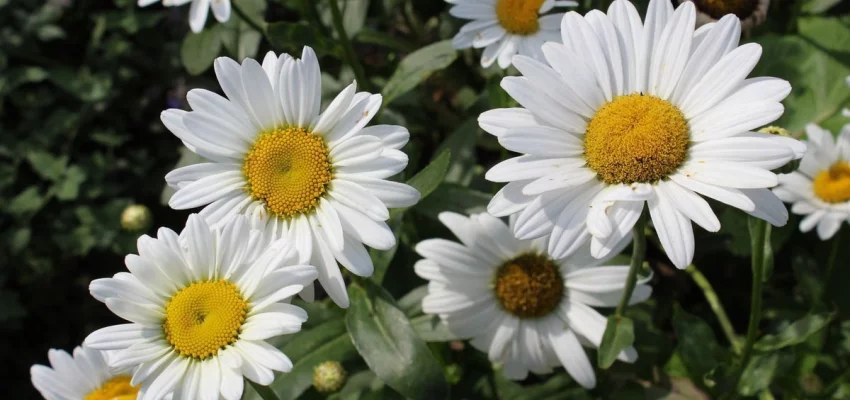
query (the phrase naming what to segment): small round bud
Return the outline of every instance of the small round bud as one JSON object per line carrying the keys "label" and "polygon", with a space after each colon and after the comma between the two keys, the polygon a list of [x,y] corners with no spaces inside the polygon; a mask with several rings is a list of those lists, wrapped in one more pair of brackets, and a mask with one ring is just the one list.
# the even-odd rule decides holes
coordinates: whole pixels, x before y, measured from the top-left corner
{"label": "small round bud", "polygon": [[315,367],[313,377],[313,386],[321,393],[333,393],[339,391],[343,386],[346,380],[346,374],[342,365],[336,361],[325,361]]}
{"label": "small round bud", "polygon": [[[787,129],[777,126],[769,126],[761,128],[757,132],[775,135],[784,137],[793,138],[793,137]],[[800,163],[800,159],[793,159],[781,167],[780,167],[772,171],[776,173],[787,174],[796,171],[799,167]]]}
{"label": "small round bud", "polygon": [[139,204],[132,204],[125,208],[121,215],[121,224],[124,229],[131,232],[139,232],[147,230],[147,228],[151,226],[152,220],[152,213],[147,206]]}

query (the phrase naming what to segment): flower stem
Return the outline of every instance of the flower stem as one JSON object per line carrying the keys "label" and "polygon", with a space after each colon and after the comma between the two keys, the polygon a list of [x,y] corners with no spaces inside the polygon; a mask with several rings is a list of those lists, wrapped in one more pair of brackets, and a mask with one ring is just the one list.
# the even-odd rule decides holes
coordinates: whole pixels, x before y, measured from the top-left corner
{"label": "flower stem", "polygon": [[749,228],[752,250],[751,254],[752,282],[750,315],[745,343],[732,378],[730,389],[730,398],[735,399],[738,393],[737,389],[738,383],[751,356],[758,331],[762,310],[762,302],[763,280],[765,261],[765,240],[768,240],[767,235],[769,226],[766,221],[750,216],[749,219]]}
{"label": "flower stem", "polygon": [[337,0],[330,0],[329,2],[333,23],[339,37],[339,39],[344,49],[344,56],[347,62],[351,67],[359,84],[367,91],[372,92],[371,84],[367,79],[363,68],[356,56],[353,47],[345,30],[341,12]]}
{"label": "flower stem", "polygon": [[645,228],[647,221],[647,217],[646,212],[642,211],[640,216],[635,224],[633,228],[633,248],[630,266],[623,294],[617,307],[615,313],[618,317],[622,315],[632,296],[636,283],[638,271],[643,264],[646,252],[646,241]]}
{"label": "flower stem", "polygon": [[259,32],[264,36],[266,36],[266,29],[259,23],[249,16],[247,14],[240,6],[238,1],[232,1],[231,4],[232,9],[239,17],[241,19],[251,27]]}
{"label": "flower stem", "polygon": [[740,344],[737,339],[734,329],[718,297],[711,284],[699,270],[693,264],[687,267],[686,272],[691,276],[694,281],[701,289],[705,297],[716,316],[727,339],[731,344],[735,354],[740,355],[742,350]]}
{"label": "flower stem", "polygon": [[267,400],[279,400],[279,398],[270,387],[261,385],[250,380],[246,379],[246,383],[247,381],[255,391],[259,394],[262,399]]}

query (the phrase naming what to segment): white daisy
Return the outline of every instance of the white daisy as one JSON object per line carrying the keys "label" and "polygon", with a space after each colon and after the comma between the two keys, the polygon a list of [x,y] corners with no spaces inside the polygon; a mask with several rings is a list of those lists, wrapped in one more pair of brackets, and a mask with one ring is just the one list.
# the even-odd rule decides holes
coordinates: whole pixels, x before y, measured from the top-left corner
{"label": "white daisy", "polygon": [[[445,211],[438,216],[462,243],[439,239],[424,240],[416,246],[416,251],[425,258],[414,265],[416,274],[429,281],[428,292],[422,303],[424,312],[438,315],[451,331],[460,337],[469,338],[474,347],[488,354],[491,361],[501,363],[504,374],[511,379],[524,379],[529,371],[539,374],[550,373],[553,367],[563,366],[576,381],[586,388],[593,388],[596,383],[593,367],[581,346],[599,347],[606,325],[606,318],[590,307],[615,307],[621,298],[629,266],[598,266],[605,261],[590,257],[587,246],[571,257],[555,260],[547,254],[545,240],[516,240],[507,224],[485,213],[465,216]],[[638,283],[630,300],[633,304],[647,299],[653,290],[645,284],[648,279],[642,279]],[[638,358],[634,347],[627,347],[617,359],[632,363]],[[627,238],[616,246],[621,250],[629,242]]]}
{"label": "white daisy", "polygon": [[844,126],[837,139],[834,139],[832,133],[814,124],[809,124],[806,128],[808,149],[800,164],[799,170],[788,174],[779,175],[779,186],[772,191],[785,202],[792,204],[791,211],[799,215],[805,215],[800,224],[800,231],[807,232],[816,227],[820,240],[829,240],[839,229],[842,222],[850,222],[850,124]]}
{"label": "white daisy", "polygon": [[[357,91],[355,82],[346,88],[320,114],[321,78],[317,57],[311,48],[305,46],[301,61],[284,54],[279,57],[270,52],[261,65],[252,59],[246,59],[241,66],[229,58],[218,58],[215,63],[216,74],[227,99],[203,89],[190,90],[187,97],[193,110],[189,112],[173,109],[163,112],[162,119],[166,126],[193,151],[211,161],[176,169],[166,176],[167,183],[177,190],[168,204],[177,210],[206,206],[200,213],[212,226],[231,215],[247,214],[265,230],[268,238],[286,237],[296,246],[302,262],[317,266],[320,282],[337,305],[348,307],[348,296],[337,261],[355,275],[367,277],[373,273],[373,265],[364,244],[380,250],[391,249],[396,240],[385,222],[389,217],[388,207],[408,207],[418,202],[419,192],[407,185],[385,179],[406,168],[408,157],[400,149],[408,141],[409,133],[404,127],[384,125],[365,127],[381,106],[381,95]],[[304,295],[309,299],[312,295],[312,284]]]}
{"label": "white daisy", "polygon": [[90,286],[91,293],[117,315],[130,323],[103,328],[89,335],[84,343],[94,349],[114,351],[109,360],[110,368],[133,368],[132,385],[141,385],[143,399],[160,399],[172,391],[176,399],[239,399],[243,391],[243,377],[262,385],[272,384],[275,371],[289,372],[293,364],[282,352],[265,341],[271,337],[298,332],[308,316],[303,309],[289,304],[289,299],[317,277],[315,267],[297,264],[297,253],[287,240],[279,240],[268,246],[260,246],[260,232],[251,230],[247,217],[234,217],[217,229],[211,229],[201,217],[193,213],[189,218],[185,229],[179,235],[167,228],[160,228],[156,239],[144,235],[138,239],[139,255],[129,254],[125,260],[129,273],[121,272],[110,278],[94,280]]}
{"label": "white daisy", "polygon": [[741,209],[778,226],[787,222],[787,209],[768,189],[778,183],[773,169],[802,156],[805,146],[793,139],[750,131],[777,119],[785,110],[780,102],[791,92],[789,82],[769,77],[747,78],[761,56],[761,47],[754,42],[738,46],[741,22],[732,14],[694,31],[695,10],[692,3],[684,3],[674,11],[668,0],[651,0],[645,25],[630,1],[616,0],[606,14],[595,9],[583,17],[571,11],[562,20],[563,43],[547,43],[541,48],[549,65],[519,55],[512,60],[524,77],[504,77],[502,86],[523,108],[497,109],[483,113],[478,120],[484,130],[496,136],[504,147],[524,155],[501,162],[486,173],[487,180],[509,183],[491,200],[487,211],[496,216],[519,214],[513,231],[521,240],[549,235],[548,252],[555,258],[566,257],[590,238],[592,255],[604,258],[632,228],[646,204],[663,248],[676,266],[684,269],[693,259],[694,243],[691,221],[714,233],[721,225],[703,195]]}
{"label": "white daisy", "polygon": [[[190,27],[193,32],[197,33],[203,30],[210,8],[216,20],[222,23],[227,22],[231,14],[231,5],[230,0],[161,0],[162,4],[167,7],[170,6],[182,6],[191,1],[189,13],[189,21]],[[158,0],[138,0],[138,6],[145,7],[160,1]]]}
{"label": "white daisy", "polygon": [[707,23],[715,22],[728,14],[735,14],[741,21],[743,30],[747,32],[753,28],[763,23],[766,19],[768,10],[770,6],[770,0],[678,0],[679,4],[688,1],[693,1],[697,9],[696,26],[701,26]]}
{"label": "white daisy", "polygon": [[557,7],[574,7],[579,4],[575,1],[545,0],[445,0],[452,5],[449,13],[458,18],[473,20],[463,26],[452,42],[455,49],[484,48],[480,64],[486,68],[497,60],[500,68],[505,69],[511,65],[512,56],[519,54],[543,60],[540,48],[546,40],[560,42],[559,26],[563,13],[540,16]]}
{"label": "white daisy", "polygon": [[48,351],[48,356],[51,366],[33,365],[30,370],[32,382],[35,387],[46,400],[135,400],[139,391],[139,386],[130,384],[131,375],[126,373],[113,373],[108,366],[105,353],[85,346],[74,348],[73,356],[62,350],[52,349]]}

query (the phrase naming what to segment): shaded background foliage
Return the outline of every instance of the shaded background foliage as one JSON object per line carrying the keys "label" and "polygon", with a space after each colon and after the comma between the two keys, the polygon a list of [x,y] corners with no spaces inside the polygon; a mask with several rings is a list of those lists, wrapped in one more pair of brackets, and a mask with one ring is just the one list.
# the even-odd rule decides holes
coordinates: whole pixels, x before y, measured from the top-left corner
{"label": "shaded background foliage", "polygon": [[[0,382],[8,398],[36,398],[27,372],[33,363],[46,363],[47,348],[73,349],[91,330],[120,321],[87,293],[90,280],[123,270],[123,255],[134,252],[137,234],[121,230],[120,213],[131,203],[145,204],[153,211],[153,225],[182,229],[187,213],[169,210],[163,176],[176,165],[198,162],[159,122],[159,112],[168,107],[186,108],[185,91],[197,87],[219,91],[210,67],[215,56],[260,58],[269,49],[299,54],[303,45],[313,46],[321,56],[325,101],[355,78],[331,23],[328,0],[233,0],[246,13],[222,25],[210,20],[202,33],[191,34],[185,21],[188,7],[139,9],[132,0],[0,0],[0,344],[0,357],[8,367]],[[379,271],[385,270],[384,291],[371,282],[351,291],[385,312],[378,317],[355,305],[347,312],[323,300],[306,306],[311,315],[303,333],[276,341],[296,363],[293,373],[280,376],[272,386],[282,399],[321,396],[311,388],[313,366],[330,358],[342,361],[352,377],[337,398],[401,398],[423,388],[440,391],[447,381],[452,398],[623,398],[682,399],[729,393],[722,375],[733,365],[728,344],[702,292],[688,274],[671,266],[651,235],[648,262],[655,272],[653,300],[627,311],[634,321],[639,359],[635,366],[618,363],[599,373],[600,387],[587,393],[561,371],[514,384],[494,373],[485,355],[458,341],[420,309],[423,281],[413,274],[414,244],[427,237],[452,237],[435,219],[438,211],[481,211],[498,186],[484,180],[483,172],[506,156],[494,138],[480,131],[475,118],[487,109],[514,105],[498,85],[502,72],[480,69],[476,52],[452,50],[448,42],[462,22],[448,16],[444,1],[408,0],[340,0],[345,27],[370,80],[358,85],[384,95],[384,105],[376,123],[402,124],[410,129],[408,178],[435,159],[440,169],[425,178],[435,190],[417,206],[393,218],[400,244],[391,252],[372,252]],[[850,281],[850,250],[840,245],[835,256],[836,272],[828,282],[823,279],[832,247],[796,230],[799,220],[793,216],[787,226],[772,230],[775,265],[765,290],[765,314],[756,353],[737,389],[744,396],[800,398],[819,392],[850,366],[850,296],[841,283]],[[774,1],[767,22],[744,39],[764,45],[764,55],[755,75],[774,75],[790,80],[794,88],[780,123],[799,137],[808,122],[815,121],[836,132],[845,121],[838,111],[850,101],[850,90],[842,83],[850,71],[850,4],[833,0]],[[712,202],[724,227],[719,235],[697,229],[696,264],[714,286],[739,335],[746,331],[750,293],[749,238],[745,214]],[[348,332],[383,323],[403,324],[409,319],[412,331],[425,341],[443,376],[396,382],[378,379],[360,356]],[[835,396],[850,396],[850,384],[839,382]],[[584,0],[581,12],[602,2]],[[395,368],[397,359],[382,360]],[[636,1],[642,12],[648,1]]]}

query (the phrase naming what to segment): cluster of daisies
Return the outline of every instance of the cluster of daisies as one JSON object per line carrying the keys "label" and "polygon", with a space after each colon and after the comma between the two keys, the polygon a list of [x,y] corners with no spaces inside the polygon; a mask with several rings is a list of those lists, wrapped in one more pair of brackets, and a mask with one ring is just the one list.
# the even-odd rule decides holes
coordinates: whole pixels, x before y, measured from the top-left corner
{"label": "cluster of daisies", "polygon": [[[446,212],[438,218],[459,240],[429,239],[417,244],[416,274],[429,282],[422,310],[438,316],[451,331],[485,353],[512,380],[562,367],[582,386],[593,389],[597,379],[583,346],[599,347],[607,320],[594,307],[615,307],[624,294],[629,266],[607,265],[631,241],[631,231],[646,207],[657,236],[673,264],[684,269],[695,255],[692,222],[714,233],[721,225],[705,198],[715,199],[779,226],[789,219],[783,201],[793,203],[792,212],[803,214],[802,231],[816,228],[822,239],[830,238],[850,214],[850,126],[834,141],[831,133],[810,125],[807,143],[755,130],[779,118],[791,86],[784,80],[767,77],[747,78],[762,54],[758,43],[739,45],[742,25],[737,15],[720,16],[698,28],[694,3],[651,0],[644,22],[630,1],[616,0],[607,11],[541,15],[576,2],[547,0],[449,0],[452,15],[473,20],[454,39],[455,46],[483,48],[482,65],[514,66],[522,75],[503,78],[502,87],[522,106],[484,112],[479,125],[507,149],[521,154],[489,169],[486,179],[507,184],[490,201],[487,212],[468,216]],[[374,268],[366,246],[385,251],[396,244],[387,209],[413,206],[420,199],[416,189],[389,179],[406,168],[408,132],[403,126],[368,125],[381,106],[381,95],[358,91],[354,82],[322,109],[320,68],[315,53],[307,46],[300,58],[269,53],[263,61],[218,59],[214,69],[224,96],[198,88],[187,93],[191,111],[171,109],[162,113],[162,121],[185,146],[208,161],[169,172],[165,181],[176,190],[168,205],[176,209],[202,208],[180,233],[164,228],[138,239],[138,253],[125,257],[127,271],[90,283],[91,294],[128,323],[95,330],[73,354],[50,350],[50,366],[33,366],[32,383],[47,399],[240,399],[245,379],[266,386],[294,363],[267,339],[298,332],[309,315],[290,301],[296,295],[311,302],[317,282],[340,308],[350,305],[341,266],[355,276],[370,277]],[[230,14],[229,0],[193,0],[190,13],[193,30],[202,28],[209,7],[220,21]],[[628,302],[645,301],[653,291],[642,277]],[[785,176],[771,171],[801,157],[801,169]],[[619,354],[620,361],[633,362],[639,355],[630,346]]]}

